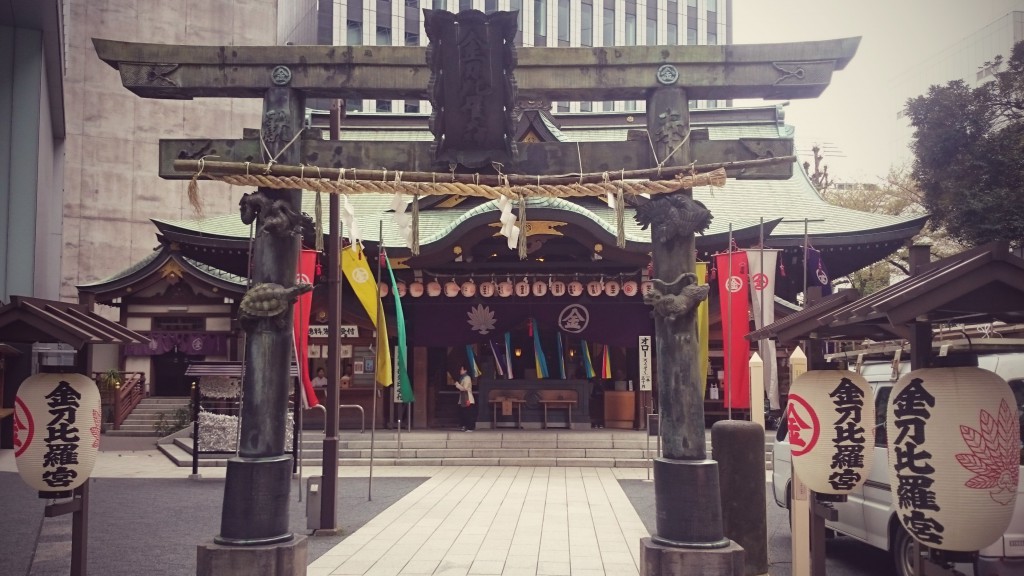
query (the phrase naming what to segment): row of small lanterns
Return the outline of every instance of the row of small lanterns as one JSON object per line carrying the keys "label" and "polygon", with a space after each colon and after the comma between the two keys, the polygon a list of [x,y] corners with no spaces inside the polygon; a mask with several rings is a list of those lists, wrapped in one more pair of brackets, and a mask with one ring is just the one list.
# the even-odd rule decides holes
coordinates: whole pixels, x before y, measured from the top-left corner
{"label": "row of small lanterns", "polygon": [[[629,280],[622,282],[615,280],[594,280],[584,284],[577,280],[566,282],[559,280],[531,280],[525,279],[514,283],[510,280],[498,282],[493,280],[483,282],[478,285],[471,279],[459,284],[454,279],[442,285],[435,279],[425,284],[420,281],[414,281],[408,284],[401,282],[395,283],[399,297],[411,296],[416,299],[425,295],[436,298],[443,294],[450,298],[461,296],[469,298],[478,294],[486,299],[495,296],[504,298],[512,296],[523,297],[543,297],[549,293],[556,297],[567,295],[574,297],[582,296],[584,292],[591,297],[605,296],[614,297],[621,295],[632,297],[640,294],[647,295],[653,288],[653,283],[648,280],[640,282]],[[390,289],[387,283],[381,282],[379,288],[381,297],[389,295]]]}

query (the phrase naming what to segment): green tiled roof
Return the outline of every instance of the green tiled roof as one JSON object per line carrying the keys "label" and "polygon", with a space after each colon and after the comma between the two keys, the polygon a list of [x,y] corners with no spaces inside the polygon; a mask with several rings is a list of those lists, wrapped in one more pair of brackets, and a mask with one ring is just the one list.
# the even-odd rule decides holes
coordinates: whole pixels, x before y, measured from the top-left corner
{"label": "green tiled roof", "polygon": [[131,276],[151,263],[164,253],[162,250],[154,250],[148,255],[127,268],[116,273],[106,278],[92,282],[76,285],[80,288],[85,288],[103,285],[124,278]]}

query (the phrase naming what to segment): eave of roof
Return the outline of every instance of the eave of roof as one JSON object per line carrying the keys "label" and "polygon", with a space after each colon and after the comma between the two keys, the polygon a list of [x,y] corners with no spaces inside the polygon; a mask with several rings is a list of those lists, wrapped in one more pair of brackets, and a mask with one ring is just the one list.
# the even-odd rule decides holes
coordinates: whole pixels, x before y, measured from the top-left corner
{"label": "eave of roof", "polygon": [[32,298],[13,296],[10,303],[0,308],[0,340],[12,342],[60,341],[80,350],[85,344],[147,344],[150,340],[145,336],[95,314],[82,305]]}

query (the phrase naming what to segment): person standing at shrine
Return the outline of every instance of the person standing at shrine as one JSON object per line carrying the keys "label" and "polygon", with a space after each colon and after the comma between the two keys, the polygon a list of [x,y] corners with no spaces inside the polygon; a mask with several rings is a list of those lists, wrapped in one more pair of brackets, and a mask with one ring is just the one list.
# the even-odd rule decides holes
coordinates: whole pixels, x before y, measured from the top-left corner
{"label": "person standing at shrine", "polygon": [[475,430],[477,416],[475,399],[472,390],[473,383],[472,379],[464,365],[460,365],[459,374],[455,380],[454,384],[459,392],[459,413],[461,430],[466,432]]}
{"label": "person standing at shrine", "polygon": [[328,382],[325,373],[325,369],[321,367],[317,369],[316,376],[312,381],[312,385],[314,389],[326,389]]}

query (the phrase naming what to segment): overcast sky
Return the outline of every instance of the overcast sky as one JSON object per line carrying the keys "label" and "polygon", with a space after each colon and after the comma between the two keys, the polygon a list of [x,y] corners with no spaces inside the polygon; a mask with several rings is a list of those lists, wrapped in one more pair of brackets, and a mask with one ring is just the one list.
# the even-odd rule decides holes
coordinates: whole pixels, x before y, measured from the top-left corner
{"label": "overcast sky", "polygon": [[[861,36],[861,42],[857,54],[846,68],[836,73],[829,88],[818,99],[794,100],[786,107],[786,123],[796,127],[797,149],[802,152],[818,142],[833,154],[826,161],[834,178],[840,181],[876,182],[888,172],[892,158],[892,136],[900,103],[893,89],[901,75],[1014,9],[1024,10],[1023,0],[733,0],[734,44],[789,42]],[[744,101],[737,105],[757,105],[764,101]]]}

